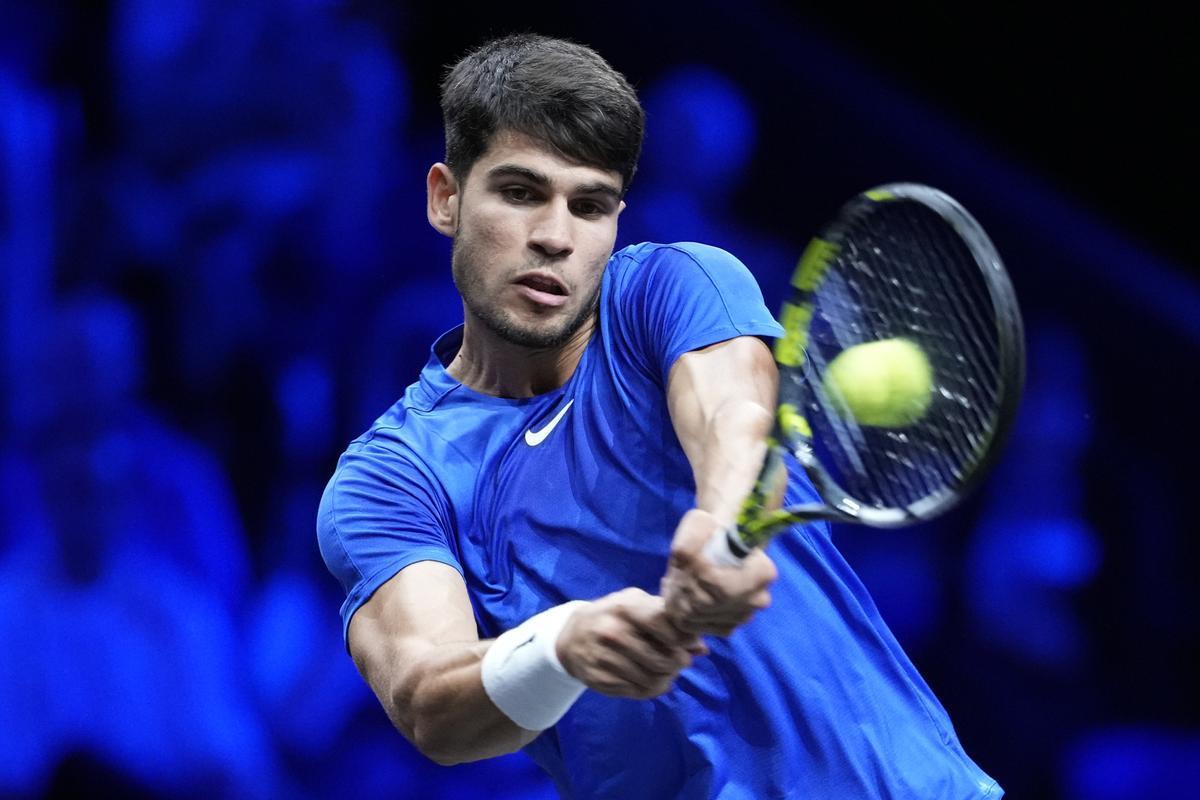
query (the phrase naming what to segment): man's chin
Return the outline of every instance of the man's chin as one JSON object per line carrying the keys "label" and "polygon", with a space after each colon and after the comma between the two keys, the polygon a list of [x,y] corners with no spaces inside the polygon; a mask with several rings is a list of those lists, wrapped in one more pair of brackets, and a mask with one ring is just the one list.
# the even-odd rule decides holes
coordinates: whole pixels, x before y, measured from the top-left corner
{"label": "man's chin", "polygon": [[550,349],[561,345],[569,341],[576,329],[570,329],[564,326],[558,326],[550,328],[533,326],[522,326],[512,325],[495,331],[500,337],[513,344],[533,349]]}
{"label": "man's chin", "polygon": [[565,322],[560,320],[522,321],[510,318],[506,319],[484,319],[485,324],[500,338],[512,344],[532,349],[551,349],[567,343],[586,323],[588,314]]}

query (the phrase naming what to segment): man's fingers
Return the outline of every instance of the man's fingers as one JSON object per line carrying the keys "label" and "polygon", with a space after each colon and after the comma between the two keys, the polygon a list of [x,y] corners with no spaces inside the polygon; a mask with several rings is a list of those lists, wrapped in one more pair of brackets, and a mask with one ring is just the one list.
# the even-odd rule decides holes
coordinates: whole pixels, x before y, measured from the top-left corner
{"label": "man's fingers", "polygon": [[708,652],[697,637],[672,625],[668,619],[663,598],[648,594],[640,589],[630,588],[612,594],[593,602],[563,631],[569,641],[560,650],[563,663],[570,673],[592,688],[612,696],[642,698],[654,697],[668,690],[681,671],[692,663],[694,655]]}
{"label": "man's fingers", "polygon": [[685,513],[677,527],[672,541],[669,564],[681,568],[687,568],[697,561],[704,548],[715,532],[721,529],[721,525],[713,515],[694,507]]}
{"label": "man's fingers", "polygon": [[598,660],[585,681],[591,687],[607,694],[618,696],[643,698],[656,696],[669,689],[679,673],[678,669],[661,670],[661,663],[654,667],[648,666],[644,660],[652,661],[655,659],[644,659],[645,653],[639,653],[637,657],[632,657],[622,653],[610,652]]}
{"label": "man's fingers", "polygon": [[641,638],[636,644],[621,654],[646,672],[653,675],[674,675],[691,664],[692,658],[686,648],[675,646],[665,646],[658,642],[648,638]]}
{"label": "man's fingers", "polygon": [[[673,623],[670,611],[661,598],[652,598],[653,602],[625,609],[627,619],[652,653],[666,660],[671,670],[678,671],[691,665],[693,655],[707,655],[707,649],[696,633],[684,630]],[[661,671],[663,665],[656,663],[652,668]],[[633,658],[638,654],[631,649],[628,654]],[[646,665],[650,667],[652,662],[646,661]]]}
{"label": "man's fingers", "polygon": [[759,549],[755,549],[743,561],[739,567],[727,567],[714,564],[695,565],[693,572],[696,584],[716,602],[722,602],[749,597],[764,589],[777,579],[778,573],[773,561]]}
{"label": "man's fingers", "polygon": [[771,597],[770,592],[765,589],[753,595],[747,602],[756,611],[764,610],[769,607],[771,603]]}
{"label": "man's fingers", "polygon": [[760,584],[764,587],[774,582],[778,577],[778,570],[773,561],[761,549],[755,548],[744,560],[741,568],[744,573],[748,573],[750,582]]}
{"label": "man's fingers", "polygon": [[735,613],[721,614],[712,614],[692,617],[680,622],[686,626],[688,630],[696,635],[710,635],[727,636],[730,631],[749,622],[758,611],[754,609],[745,609]]}
{"label": "man's fingers", "polygon": [[707,588],[696,581],[683,575],[676,575],[677,580],[667,580],[668,587],[664,593],[666,597],[665,610],[670,620],[674,621],[689,616],[698,609],[710,608],[722,603],[725,599],[712,595]]}

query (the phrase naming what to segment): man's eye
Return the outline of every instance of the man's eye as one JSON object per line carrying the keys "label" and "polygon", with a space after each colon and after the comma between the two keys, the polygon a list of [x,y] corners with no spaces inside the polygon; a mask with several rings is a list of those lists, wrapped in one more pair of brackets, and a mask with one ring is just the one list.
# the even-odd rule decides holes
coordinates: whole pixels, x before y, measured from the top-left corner
{"label": "man's eye", "polygon": [[583,216],[601,216],[605,211],[604,207],[599,203],[591,201],[582,201],[575,204],[575,212]]}
{"label": "man's eye", "polygon": [[501,190],[501,194],[507,199],[514,202],[526,202],[532,199],[532,194],[526,187],[515,186],[511,187],[507,187]]}

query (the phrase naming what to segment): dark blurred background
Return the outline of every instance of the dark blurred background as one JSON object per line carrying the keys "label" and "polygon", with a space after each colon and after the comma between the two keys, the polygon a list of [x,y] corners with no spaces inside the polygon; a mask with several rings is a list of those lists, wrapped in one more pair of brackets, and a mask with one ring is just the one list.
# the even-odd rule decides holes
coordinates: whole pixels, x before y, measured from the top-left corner
{"label": "dark blurred background", "polygon": [[449,245],[424,223],[423,172],[442,154],[436,86],[442,67],[489,36],[528,29],[592,44],[636,84],[650,115],[645,154],[618,242],[700,240],[732,249],[756,272],[772,307],[806,239],[854,192],[895,179],[928,182],[957,196],[988,229],[1009,266],[1025,311],[1030,356],[1027,394],[1008,453],[985,488],[948,519],[908,532],[839,531],[838,540],[876,595],[885,616],[951,713],[967,751],[1015,797],[1117,800],[1186,797],[1200,782],[1200,553],[1186,513],[1200,431],[1194,412],[1200,344],[1200,247],[1192,225],[1198,27],[1190,16],[981,8],[938,3],[866,5],[689,2],[467,6],[324,0],[130,0],[0,4],[0,796],[551,798],[550,787],[521,755],[452,769],[426,763],[391,728],[342,649],[338,613],[342,596],[316,553],[313,516],[339,451],[400,395],[425,361],[431,340],[462,318],[449,275]]}

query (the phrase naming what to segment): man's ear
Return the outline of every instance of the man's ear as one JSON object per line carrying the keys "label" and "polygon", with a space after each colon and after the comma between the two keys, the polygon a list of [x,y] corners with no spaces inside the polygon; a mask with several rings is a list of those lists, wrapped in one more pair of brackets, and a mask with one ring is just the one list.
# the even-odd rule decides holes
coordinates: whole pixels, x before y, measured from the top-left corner
{"label": "man's ear", "polygon": [[432,165],[427,176],[427,218],[433,228],[444,235],[452,238],[457,231],[459,207],[459,185],[452,172],[446,164],[439,162]]}

